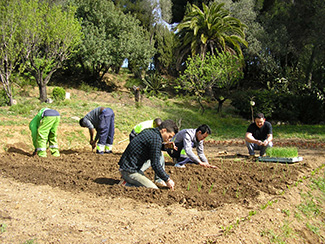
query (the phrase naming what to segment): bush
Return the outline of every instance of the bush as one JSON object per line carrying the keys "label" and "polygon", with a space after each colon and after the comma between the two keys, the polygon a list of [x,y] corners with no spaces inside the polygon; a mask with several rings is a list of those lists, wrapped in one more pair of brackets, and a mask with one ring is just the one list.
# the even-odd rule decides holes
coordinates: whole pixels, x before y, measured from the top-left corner
{"label": "bush", "polygon": [[7,95],[5,90],[3,89],[1,89],[0,92],[0,106],[5,106],[9,105],[9,99]]}
{"label": "bush", "polygon": [[239,114],[243,117],[247,119],[251,119],[251,108],[250,101],[254,101],[255,105],[253,106],[254,112],[254,113],[258,112],[262,112],[265,116],[265,117],[270,118],[275,110],[275,105],[272,98],[275,96],[274,92],[265,90],[251,90],[247,91],[239,91],[233,94],[232,96],[232,100],[231,105],[235,107],[239,112]]}
{"label": "bush", "polygon": [[251,100],[255,102],[254,108],[254,112],[262,112],[268,120],[287,122],[294,124],[296,123],[313,124],[319,123],[325,120],[325,106],[324,102],[317,98],[315,94],[309,91],[305,91],[300,94],[282,93],[266,90],[251,90],[249,91],[239,91],[233,94],[231,105],[235,107],[241,116],[247,119],[251,119],[251,109],[250,102]]}
{"label": "bush", "polygon": [[65,98],[66,92],[64,88],[60,87],[55,87],[52,92],[52,97],[53,95],[54,100],[59,101],[63,101]]}

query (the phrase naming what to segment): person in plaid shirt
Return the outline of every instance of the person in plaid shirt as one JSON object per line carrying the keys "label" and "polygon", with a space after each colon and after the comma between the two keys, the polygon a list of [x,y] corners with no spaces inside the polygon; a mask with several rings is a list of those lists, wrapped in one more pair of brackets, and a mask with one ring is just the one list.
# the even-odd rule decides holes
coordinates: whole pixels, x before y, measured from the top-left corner
{"label": "person in plaid shirt", "polygon": [[151,160],[151,166],[158,177],[164,181],[169,188],[174,189],[175,183],[165,171],[160,163],[161,151],[164,145],[169,142],[173,144],[170,140],[178,131],[178,128],[175,122],[171,120],[164,120],[159,127],[145,129],[129,143],[119,162],[120,170],[122,178],[128,185],[135,186],[142,186],[157,189],[159,188],[149,179],[145,176],[141,168],[147,160]]}

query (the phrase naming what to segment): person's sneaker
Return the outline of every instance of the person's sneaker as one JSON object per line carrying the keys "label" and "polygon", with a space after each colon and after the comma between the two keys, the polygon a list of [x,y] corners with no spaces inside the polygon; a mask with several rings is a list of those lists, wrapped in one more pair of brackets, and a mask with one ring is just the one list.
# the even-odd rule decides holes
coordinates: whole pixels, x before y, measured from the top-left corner
{"label": "person's sneaker", "polygon": [[108,150],[107,152],[106,149],[104,153],[107,154],[111,154],[112,152],[112,150]]}
{"label": "person's sneaker", "polygon": [[119,185],[125,186],[127,183],[123,178],[118,184]]}
{"label": "person's sneaker", "polygon": [[155,183],[158,187],[167,187],[167,184],[162,180],[156,180]]}
{"label": "person's sneaker", "polygon": [[185,168],[187,167],[183,164],[176,163],[174,166],[180,168]]}
{"label": "person's sneaker", "polygon": [[97,148],[96,153],[99,154],[103,155],[105,153],[103,151],[99,151]]}

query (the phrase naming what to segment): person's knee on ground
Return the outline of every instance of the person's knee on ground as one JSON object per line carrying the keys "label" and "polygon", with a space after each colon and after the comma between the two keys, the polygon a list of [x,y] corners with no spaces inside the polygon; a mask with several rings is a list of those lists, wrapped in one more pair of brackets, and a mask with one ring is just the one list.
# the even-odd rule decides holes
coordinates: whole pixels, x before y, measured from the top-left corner
{"label": "person's knee on ground", "polygon": [[140,187],[145,187],[149,188],[158,189],[158,188],[151,180],[146,177],[142,171],[132,173],[130,172],[125,171],[121,171],[121,175],[124,180],[128,183],[135,186]]}

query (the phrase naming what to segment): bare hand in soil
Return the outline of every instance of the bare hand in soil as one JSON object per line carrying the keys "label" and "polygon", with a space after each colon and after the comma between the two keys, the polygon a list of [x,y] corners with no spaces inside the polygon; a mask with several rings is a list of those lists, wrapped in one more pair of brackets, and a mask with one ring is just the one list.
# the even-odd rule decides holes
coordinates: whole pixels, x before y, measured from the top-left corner
{"label": "bare hand in soil", "polygon": [[166,182],[167,186],[172,190],[174,190],[175,183],[174,182],[174,181],[169,178]]}

